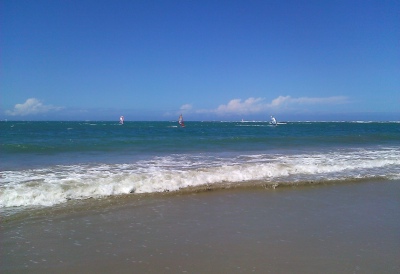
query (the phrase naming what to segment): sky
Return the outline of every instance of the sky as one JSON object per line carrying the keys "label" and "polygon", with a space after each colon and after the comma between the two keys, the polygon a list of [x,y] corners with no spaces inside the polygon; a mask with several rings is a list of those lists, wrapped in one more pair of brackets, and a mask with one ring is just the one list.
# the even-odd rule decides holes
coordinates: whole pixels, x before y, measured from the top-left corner
{"label": "sky", "polygon": [[325,1],[303,0],[198,0],[121,0],[117,1],[91,0],[3,0],[0,4],[0,120],[118,120],[122,114],[126,121],[157,120],[177,120],[181,112],[186,121],[217,120],[269,120],[272,114],[280,121],[400,120],[400,0],[329,0]]}

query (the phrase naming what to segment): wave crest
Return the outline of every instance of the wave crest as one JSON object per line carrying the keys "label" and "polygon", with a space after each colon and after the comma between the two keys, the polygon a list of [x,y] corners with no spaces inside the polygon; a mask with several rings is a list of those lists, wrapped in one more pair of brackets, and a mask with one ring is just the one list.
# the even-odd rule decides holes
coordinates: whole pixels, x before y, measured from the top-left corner
{"label": "wave crest", "polygon": [[133,193],[148,193],[176,191],[204,186],[219,187],[231,187],[250,182],[256,185],[264,185],[268,187],[274,187],[280,184],[295,184],[301,182],[326,182],[340,180],[349,180],[380,177],[388,179],[400,179],[400,153],[398,148],[386,148],[388,149],[332,152],[326,153],[287,155],[278,154],[242,155],[227,157],[204,155],[172,155],[165,157],[156,157],[150,160],[136,162],[131,164],[61,165],[46,168],[14,171],[0,171],[0,207],[43,206],[50,206],[71,200],[75,200]]}

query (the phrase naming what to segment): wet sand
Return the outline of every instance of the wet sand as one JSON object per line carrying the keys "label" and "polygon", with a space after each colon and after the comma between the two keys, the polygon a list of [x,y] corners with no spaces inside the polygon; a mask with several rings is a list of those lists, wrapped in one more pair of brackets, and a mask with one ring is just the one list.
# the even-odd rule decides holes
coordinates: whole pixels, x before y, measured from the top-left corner
{"label": "wet sand", "polygon": [[231,273],[400,273],[400,181],[374,181],[329,185],[267,189],[253,188],[220,190],[208,192],[144,196],[140,198],[133,196],[109,203],[90,201],[78,208],[67,208],[60,211],[50,210],[31,217],[2,222],[0,243],[1,252],[0,273]]}

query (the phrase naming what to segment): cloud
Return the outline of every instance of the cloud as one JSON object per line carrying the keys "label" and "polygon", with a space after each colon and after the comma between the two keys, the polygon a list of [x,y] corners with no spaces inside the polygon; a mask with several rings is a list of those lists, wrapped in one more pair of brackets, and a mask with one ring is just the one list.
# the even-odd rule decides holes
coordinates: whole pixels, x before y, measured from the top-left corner
{"label": "cloud", "polygon": [[209,110],[198,110],[197,113],[214,113],[222,115],[233,114],[250,114],[259,113],[267,111],[275,111],[280,109],[289,108],[294,108],[307,105],[317,105],[338,104],[342,104],[348,101],[347,97],[342,96],[326,97],[304,97],[294,98],[290,96],[280,96],[267,103],[264,98],[257,98],[251,97],[243,101],[240,99],[236,99],[230,100],[227,104],[223,104],[219,106],[215,109]]}
{"label": "cloud", "polygon": [[271,107],[276,107],[285,103],[286,102],[290,101],[291,97],[289,96],[279,96],[279,97],[273,100],[272,101],[269,105]]}
{"label": "cloud", "polygon": [[180,108],[180,111],[188,111],[192,109],[194,107],[190,104],[184,104],[186,105],[182,105]]}
{"label": "cloud", "polygon": [[35,98],[29,98],[22,104],[17,104],[15,105],[13,110],[8,110],[7,109],[6,114],[13,116],[23,116],[35,114],[44,113],[51,111],[57,111],[63,108],[50,105],[45,105],[39,100]]}
{"label": "cloud", "polygon": [[346,103],[347,101],[347,97],[343,96],[325,97],[307,97],[293,98],[290,96],[280,96],[273,100],[272,100],[270,104],[267,105],[270,107],[278,107],[288,105],[300,105],[325,104],[339,104]]}
{"label": "cloud", "polygon": [[214,111],[218,114],[225,114],[229,113],[242,114],[254,113],[259,112],[265,109],[265,104],[263,104],[264,99],[262,98],[255,98],[251,97],[243,101],[240,99],[235,99],[231,100],[228,104],[224,105],[221,105]]}

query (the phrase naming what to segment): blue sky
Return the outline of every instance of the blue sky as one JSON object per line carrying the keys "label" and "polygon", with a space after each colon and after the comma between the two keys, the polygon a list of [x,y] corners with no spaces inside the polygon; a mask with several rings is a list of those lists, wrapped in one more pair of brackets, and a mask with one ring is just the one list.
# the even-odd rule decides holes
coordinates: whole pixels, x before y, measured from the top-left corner
{"label": "blue sky", "polygon": [[124,115],[126,120],[176,120],[181,112],[186,120],[269,120],[270,115],[274,115],[280,120],[400,120],[400,2],[395,0],[329,1],[276,0],[250,1],[153,1],[149,0],[117,1],[87,0],[57,1],[53,0],[19,1],[3,0],[1,4],[1,67],[0,120],[118,120],[120,115]]}

